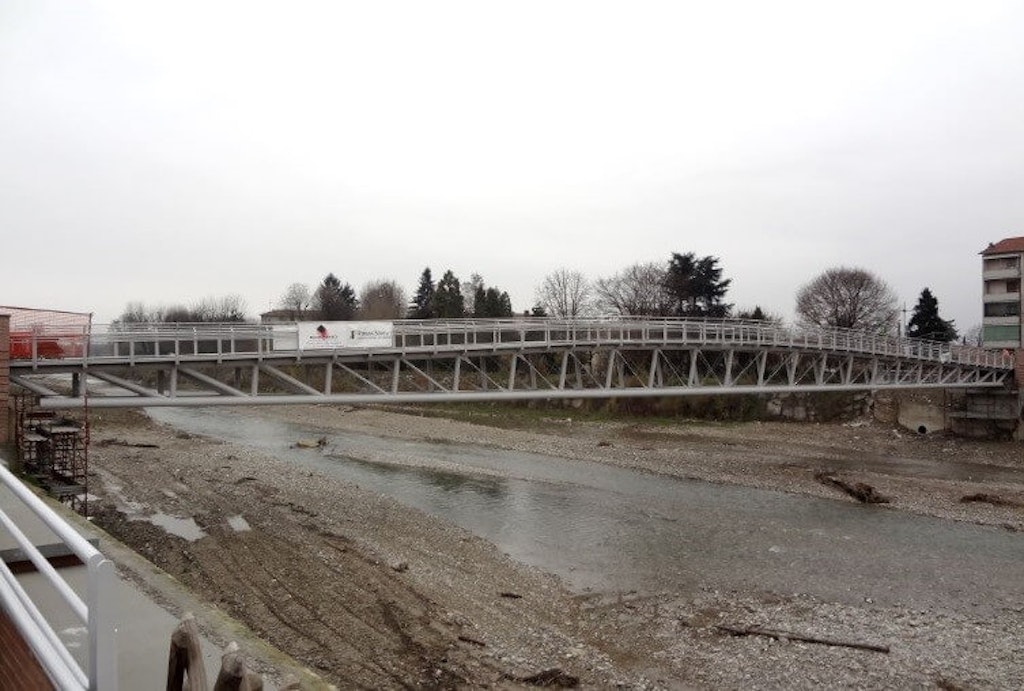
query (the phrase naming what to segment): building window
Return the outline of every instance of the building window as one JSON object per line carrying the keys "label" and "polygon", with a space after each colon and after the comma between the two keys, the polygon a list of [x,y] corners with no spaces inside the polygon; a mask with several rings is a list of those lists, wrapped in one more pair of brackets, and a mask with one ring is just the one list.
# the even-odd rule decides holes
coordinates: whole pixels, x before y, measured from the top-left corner
{"label": "building window", "polygon": [[1006,302],[986,303],[984,306],[984,317],[1008,317],[1020,315],[1020,302]]}
{"label": "building window", "polygon": [[1003,343],[1007,342],[1020,343],[1020,325],[985,325],[983,331],[983,340],[985,344],[994,343]]}

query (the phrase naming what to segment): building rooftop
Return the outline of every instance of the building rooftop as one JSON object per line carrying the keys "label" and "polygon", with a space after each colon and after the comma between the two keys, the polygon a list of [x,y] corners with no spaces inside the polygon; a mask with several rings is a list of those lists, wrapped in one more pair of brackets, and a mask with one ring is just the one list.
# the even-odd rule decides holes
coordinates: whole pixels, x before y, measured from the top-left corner
{"label": "building rooftop", "polygon": [[990,243],[988,247],[980,253],[983,255],[988,255],[1010,253],[1024,253],[1024,237],[1004,238],[996,243]]}

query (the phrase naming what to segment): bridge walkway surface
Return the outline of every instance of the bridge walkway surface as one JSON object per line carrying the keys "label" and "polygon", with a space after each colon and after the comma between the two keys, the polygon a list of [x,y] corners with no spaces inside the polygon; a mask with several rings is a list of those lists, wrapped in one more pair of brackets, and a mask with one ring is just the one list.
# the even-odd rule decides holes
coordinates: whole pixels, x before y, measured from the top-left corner
{"label": "bridge walkway surface", "polygon": [[[330,328],[351,329],[351,337],[326,338],[327,328],[320,324],[322,337],[311,337],[301,324],[123,324],[90,326],[79,331],[40,327],[11,339],[10,383],[40,397],[41,408],[397,402],[406,403],[452,401],[665,396],[932,388],[1006,388],[1014,382],[1014,356],[1004,352],[840,329],[798,329],[770,323],[729,320],[711,321],[617,317],[596,319],[422,320],[332,323]],[[356,331],[374,335],[361,341]]]}

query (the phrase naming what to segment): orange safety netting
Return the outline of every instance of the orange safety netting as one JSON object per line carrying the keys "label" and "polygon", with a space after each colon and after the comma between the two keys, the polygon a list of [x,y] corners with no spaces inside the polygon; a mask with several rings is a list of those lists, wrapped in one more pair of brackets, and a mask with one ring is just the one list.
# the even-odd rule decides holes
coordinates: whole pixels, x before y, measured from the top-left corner
{"label": "orange safety netting", "polygon": [[17,359],[77,357],[84,355],[91,323],[91,314],[85,313],[4,306],[0,305],[0,314],[10,315],[10,358]]}

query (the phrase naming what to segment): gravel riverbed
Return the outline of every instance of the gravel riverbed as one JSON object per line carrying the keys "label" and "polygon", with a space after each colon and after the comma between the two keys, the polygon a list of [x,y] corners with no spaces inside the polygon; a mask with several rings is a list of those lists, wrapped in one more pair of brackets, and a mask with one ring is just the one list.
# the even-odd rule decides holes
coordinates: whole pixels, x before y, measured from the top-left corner
{"label": "gravel riverbed", "polygon": [[[556,669],[546,680],[592,688],[796,688],[849,687],[1024,688],[1024,602],[986,603],[984,614],[967,607],[916,609],[903,605],[822,601],[794,592],[732,591],[704,583],[697,597],[669,592],[573,593],[556,577],[514,561],[487,542],[445,522],[348,483],[317,474],[246,447],[188,435],[150,421],[139,412],[94,412],[91,462],[94,521],[270,643],[340,688],[524,688],[540,682],[532,675]],[[520,416],[497,407],[465,412],[434,409],[408,411],[312,406],[252,409],[237,413],[338,432],[353,431],[393,439],[444,441],[594,461],[658,474],[854,501],[816,478],[818,473],[870,485],[891,500],[869,510],[910,512],[1007,531],[1024,530],[1024,446],[1010,442],[978,442],[912,434],[871,420],[839,424],[582,421],[569,409]],[[194,519],[199,539],[184,539],[151,522],[154,515]],[[382,445],[367,453],[369,461],[399,464],[418,462]],[[731,636],[717,627],[761,627],[783,634]],[[1007,556],[1013,571],[992,577],[1019,578],[1023,552]],[[836,643],[889,647],[886,653]],[[1000,501],[960,501],[977,495]]]}

